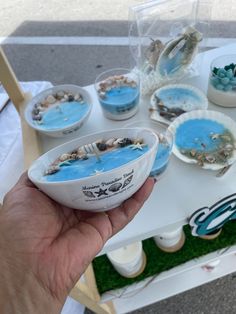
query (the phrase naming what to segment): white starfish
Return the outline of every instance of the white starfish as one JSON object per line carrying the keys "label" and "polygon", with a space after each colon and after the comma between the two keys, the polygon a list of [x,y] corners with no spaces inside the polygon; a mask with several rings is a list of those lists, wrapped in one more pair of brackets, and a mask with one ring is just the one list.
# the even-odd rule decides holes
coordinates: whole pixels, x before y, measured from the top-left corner
{"label": "white starfish", "polygon": [[144,150],[142,149],[148,145],[144,144],[136,143],[138,144],[133,144],[129,146],[133,149],[131,150],[136,150],[136,149],[140,150]]}
{"label": "white starfish", "polygon": [[99,170],[95,169],[93,174],[90,175],[98,175],[102,173],[103,173],[104,169]]}

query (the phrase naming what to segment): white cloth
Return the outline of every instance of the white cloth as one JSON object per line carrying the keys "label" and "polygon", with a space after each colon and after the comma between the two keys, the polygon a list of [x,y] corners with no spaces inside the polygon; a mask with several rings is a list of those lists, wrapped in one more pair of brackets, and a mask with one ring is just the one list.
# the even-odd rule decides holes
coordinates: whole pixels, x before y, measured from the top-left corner
{"label": "white cloth", "polygon": [[[12,103],[9,103],[0,114],[0,203],[2,203],[4,196],[16,182],[23,171],[23,148],[22,143],[21,130],[20,119],[16,110]],[[51,87],[53,85],[49,82],[29,82],[25,83],[21,83],[21,86],[25,92],[30,92],[33,96],[46,89]],[[0,93],[6,93],[1,86],[0,88]]]}

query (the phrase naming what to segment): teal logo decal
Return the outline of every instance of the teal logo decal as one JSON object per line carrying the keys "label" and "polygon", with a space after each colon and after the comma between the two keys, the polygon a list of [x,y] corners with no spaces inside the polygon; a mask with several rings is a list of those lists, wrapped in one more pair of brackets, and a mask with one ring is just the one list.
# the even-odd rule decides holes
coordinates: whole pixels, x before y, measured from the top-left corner
{"label": "teal logo decal", "polygon": [[215,204],[211,207],[204,207],[200,209],[193,213],[189,220],[189,223],[192,229],[192,235],[197,236],[201,236],[217,232],[221,228],[222,228],[224,224],[231,220],[236,219],[236,193],[226,197],[221,200]]}

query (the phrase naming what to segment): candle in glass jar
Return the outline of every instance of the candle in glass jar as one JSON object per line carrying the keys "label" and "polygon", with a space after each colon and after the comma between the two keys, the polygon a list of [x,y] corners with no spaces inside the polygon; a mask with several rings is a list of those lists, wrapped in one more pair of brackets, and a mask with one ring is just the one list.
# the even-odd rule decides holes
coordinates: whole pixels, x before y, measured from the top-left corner
{"label": "candle in glass jar", "polygon": [[142,248],[142,242],[136,242],[113,251],[107,254],[108,259],[109,259],[113,266],[120,275],[130,278],[138,276],[144,269],[146,264],[146,258]]}

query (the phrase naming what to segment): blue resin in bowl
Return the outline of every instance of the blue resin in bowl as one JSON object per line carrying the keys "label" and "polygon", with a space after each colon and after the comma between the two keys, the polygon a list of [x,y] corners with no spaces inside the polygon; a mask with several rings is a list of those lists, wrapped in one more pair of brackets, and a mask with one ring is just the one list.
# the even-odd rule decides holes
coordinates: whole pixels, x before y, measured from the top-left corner
{"label": "blue resin in bowl", "polygon": [[60,85],[48,89],[35,96],[28,104],[25,111],[25,119],[31,127],[44,134],[55,137],[61,137],[76,131],[82,126],[89,116],[92,106],[92,101],[88,92],[79,86],[71,85]]}

